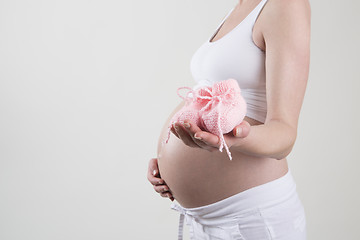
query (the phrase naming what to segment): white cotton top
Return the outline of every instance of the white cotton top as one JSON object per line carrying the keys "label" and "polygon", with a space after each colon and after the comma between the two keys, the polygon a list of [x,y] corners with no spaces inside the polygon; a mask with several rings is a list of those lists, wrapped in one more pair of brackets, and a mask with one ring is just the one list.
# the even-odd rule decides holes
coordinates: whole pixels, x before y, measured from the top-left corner
{"label": "white cotton top", "polygon": [[233,7],[216,29],[216,32],[204,43],[200,46],[194,54],[191,59],[190,67],[192,75],[197,84],[192,88],[195,89],[202,86],[211,86],[213,83],[232,78],[238,81],[242,95],[247,103],[247,116],[261,122],[265,122],[267,109],[266,96],[265,54],[266,53],[254,44],[252,37],[252,30],[255,22],[260,12],[267,0],[262,0],[251,12],[247,17],[232,30],[224,36],[214,42],[210,42],[212,38],[216,35],[220,28],[231,13],[235,7]]}

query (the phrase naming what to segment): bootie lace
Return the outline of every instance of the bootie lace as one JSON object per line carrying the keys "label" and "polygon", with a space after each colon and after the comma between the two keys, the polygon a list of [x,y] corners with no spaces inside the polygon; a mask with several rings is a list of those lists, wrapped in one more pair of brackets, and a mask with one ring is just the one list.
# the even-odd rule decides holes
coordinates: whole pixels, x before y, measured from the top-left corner
{"label": "bootie lace", "polygon": [[219,150],[222,153],[224,146],[228,155],[230,160],[232,160],[231,152],[230,152],[223,135],[224,134],[222,130],[221,123],[222,114],[221,109],[222,111],[223,104],[234,104],[232,100],[231,92],[232,88],[228,88],[224,94],[223,92],[220,96],[215,94],[213,88],[212,91],[205,89],[210,95],[210,97],[206,96],[199,96],[199,98],[209,100],[207,104],[199,111],[199,115],[202,116],[206,110],[210,107],[211,111],[213,109],[218,112],[217,125],[216,124],[217,128],[216,131],[212,131],[212,133],[217,134],[220,139],[220,143]]}

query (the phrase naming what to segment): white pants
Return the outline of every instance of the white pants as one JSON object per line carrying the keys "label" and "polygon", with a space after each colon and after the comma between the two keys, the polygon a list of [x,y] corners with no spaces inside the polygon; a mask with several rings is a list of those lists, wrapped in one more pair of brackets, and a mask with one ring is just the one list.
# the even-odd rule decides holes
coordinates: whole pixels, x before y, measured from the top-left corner
{"label": "white pants", "polygon": [[304,209],[296,191],[296,185],[289,169],[289,171],[284,176],[272,181],[252,188],[215,203],[195,208],[185,208],[174,203],[171,208],[180,212],[179,231],[179,240],[183,238],[183,228],[184,218],[189,228],[190,236],[192,240],[291,240],[306,240],[306,222]]}

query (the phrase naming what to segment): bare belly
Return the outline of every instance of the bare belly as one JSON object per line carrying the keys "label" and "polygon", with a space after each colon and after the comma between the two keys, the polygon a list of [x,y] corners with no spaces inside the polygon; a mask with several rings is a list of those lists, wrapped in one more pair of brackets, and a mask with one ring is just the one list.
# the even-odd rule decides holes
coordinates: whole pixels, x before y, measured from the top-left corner
{"label": "bare belly", "polygon": [[[168,143],[162,146],[161,142],[167,137],[167,127],[169,123],[170,116],[163,129],[159,137],[158,150],[158,158],[159,170],[162,177],[171,190],[175,199],[184,207],[192,208],[214,203],[250,188],[270,181],[278,178],[282,176],[286,173],[288,168],[286,159],[279,160],[268,158],[262,158],[246,155],[230,149],[234,160],[230,161],[225,151],[221,152],[211,152],[198,148],[192,148],[185,145],[182,141],[172,134]],[[260,124],[256,120],[245,118],[251,125]]]}

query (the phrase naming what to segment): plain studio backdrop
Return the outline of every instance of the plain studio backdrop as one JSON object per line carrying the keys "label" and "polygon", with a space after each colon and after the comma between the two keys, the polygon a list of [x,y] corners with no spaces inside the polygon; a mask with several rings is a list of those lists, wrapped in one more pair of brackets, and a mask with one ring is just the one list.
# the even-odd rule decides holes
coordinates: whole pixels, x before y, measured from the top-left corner
{"label": "plain studio backdrop", "polygon": [[[172,0],[139,1],[79,0],[46,1],[2,0],[0,4],[0,239],[4,240],[161,239],[177,239],[178,213],[170,209],[171,202],[155,193],[146,178],[147,165],[150,158],[155,157],[159,133],[168,115],[181,100],[176,93],[177,87],[194,85],[190,70],[190,59],[198,47],[211,36],[224,16],[238,1]],[[358,24],[360,20],[359,1],[331,1],[311,1],[312,13],[312,36],[310,77],[300,119],[298,138],[293,151],[288,158],[298,189],[299,195],[306,209],[309,240],[360,239],[358,223],[360,195],[358,184],[360,161],[359,127],[360,117],[359,111],[360,71],[359,64],[360,34]]]}

